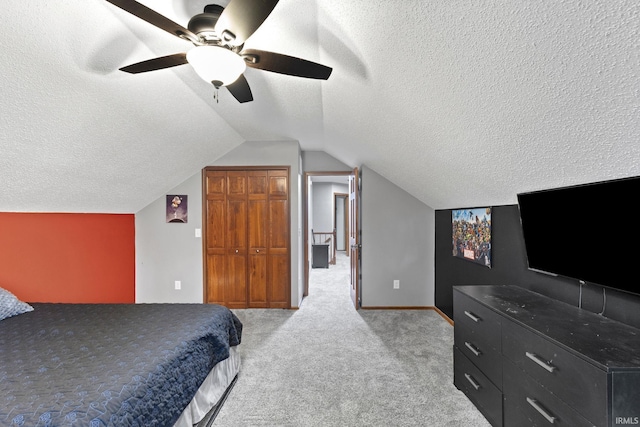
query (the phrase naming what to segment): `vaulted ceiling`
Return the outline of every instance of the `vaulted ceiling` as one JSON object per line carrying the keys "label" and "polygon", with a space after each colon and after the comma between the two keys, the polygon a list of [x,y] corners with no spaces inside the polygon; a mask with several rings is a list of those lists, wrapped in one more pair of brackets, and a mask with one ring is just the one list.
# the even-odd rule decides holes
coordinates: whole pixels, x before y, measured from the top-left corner
{"label": "vaulted ceiling", "polygon": [[[245,73],[256,100],[241,105],[223,88],[214,100],[215,89],[200,79],[189,65],[137,75],[122,73],[118,68],[138,61],[188,50],[192,45],[154,27],[102,0],[62,0],[54,2],[14,1],[3,4],[3,24],[0,28],[0,183],[0,211],[135,212],[244,141],[295,140],[303,150],[322,150],[353,167],[364,164],[435,209],[516,203],[516,192],[622,177],[640,175],[640,7],[637,0],[496,1],[420,0],[282,0],[245,46],[302,57],[334,68],[328,81],[303,79],[249,68]],[[209,0],[145,0],[140,2],[184,26]]]}

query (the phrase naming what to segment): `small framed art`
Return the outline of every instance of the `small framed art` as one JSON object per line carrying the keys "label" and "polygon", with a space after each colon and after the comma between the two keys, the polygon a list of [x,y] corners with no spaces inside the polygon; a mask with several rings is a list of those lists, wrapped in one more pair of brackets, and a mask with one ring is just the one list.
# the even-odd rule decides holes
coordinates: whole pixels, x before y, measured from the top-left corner
{"label": "small framed art", "polygon": [[188,195],[166,195],[166,223],[188,223]]}

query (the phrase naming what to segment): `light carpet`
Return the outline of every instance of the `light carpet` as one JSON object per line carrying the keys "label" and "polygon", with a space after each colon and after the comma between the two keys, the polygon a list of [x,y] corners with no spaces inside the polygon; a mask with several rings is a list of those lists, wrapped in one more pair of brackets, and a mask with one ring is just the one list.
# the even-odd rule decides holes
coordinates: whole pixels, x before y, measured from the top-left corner
{"label": "light carpet", "polygon": [[337,264],[327,269],[312,269],[310,276],[310,289],[299,310],[261,309],[233,310],[244,325],[241,346],[242,367],[236,384],[214,422],[214,426],[464,426],[490,427],[483,416],[453,384],[453,328],[434,310],[354,310],[349,294],[349,258],[340,252]]}

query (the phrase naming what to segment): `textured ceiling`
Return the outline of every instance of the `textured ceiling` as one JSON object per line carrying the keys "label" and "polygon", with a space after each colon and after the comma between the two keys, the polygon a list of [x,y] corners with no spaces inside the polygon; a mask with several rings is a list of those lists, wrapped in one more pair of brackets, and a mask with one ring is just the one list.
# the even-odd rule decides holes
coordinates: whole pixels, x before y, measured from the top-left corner
{"label": "textured ceiling", "polygon": [[[629,176],[640,175],[640,7],[637,0],[473,1],[281,0],[262,27],[247,41],[246,46],[299,56],[335,68],[328,81],[308,80],[250,69],[245,72],[256,101],[240,105],[223,89],[216,104],[213,88],[199,79],[189,65],[138,75],[123,74],[118,68],[141,60],[185,51],[192,46],[100,0],[43,2],[33,0],[4,4],[0,43],[3,59],[0,63],[0,211],[135,212],[244,141],[297,140],[304,150],[323,150],[351,166],[366,165],[435,209],[516,203],[516,192]],[[143,3],[183,25],[207,4],[206,0],[147,0]]]}

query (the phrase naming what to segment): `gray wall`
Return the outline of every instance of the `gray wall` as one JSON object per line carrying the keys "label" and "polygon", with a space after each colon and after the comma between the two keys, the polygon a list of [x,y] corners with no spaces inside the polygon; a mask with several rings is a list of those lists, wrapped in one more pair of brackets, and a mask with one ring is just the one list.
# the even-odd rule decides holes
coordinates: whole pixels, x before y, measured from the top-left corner
{"label": "gray wall", "polygon": [[[202,229],[202,176],[200,171],[166,194],[187,194],[189,198],[189,224],[166,224],[164,216],[165,202],[164,196],[136,213],[136,303],[159,302],[186,302],[201,303],[203,299],[202,239],[194,237],[196,228]],[[291,277],[292,281],[291,298],[292,307],[298,307],[303,293],[302,269],[303,263],[302,245],[301,194],[300,150],[297,141],[284,141],[280,142],[246,142],[212,163],[211,166],[290,166],[291,256]],[[182,289],[178,291],[174,289],[174,280],[182,280]]]}
{"label": "gray wall", "polygon": [[331,183],[311,182],[311,197],[310,206],[312,222],[310,219],[310,225],[313,230],[317,232],[327,231],[331,231],[331,221],[330,217],[331,207],[330,199]]}
{"label": "gray wall", "polygon": [[[434,306],[435,211],[383,177],[364,165],[361,171],[362,180],[361,199],[362,259],[362,307]],[[393,289],[393,279],[400,280],[400,289]]]}
{"label": "gray wall", "polygon": [[[362,170],[362,225],[363,237],[362,264],[363,282],[362,301],[364,307],[434,306],[434,211],[366,166]],[[188,224],[166,224],[165,219],[165,196],[161,197],[136,214],[136,303],[188,302],[201,304],[203,297],[202,238],[195,238],[195,229],[202,229],[202,178],[200,171],[166,194],[188,194],[189,215]],[[302,229],[303,223],[301,156],[298,143],[294,141],[280,142],[246,142],[210,165],[215,166],[290,166],[291,240],[291,302],[293,307],[298,307],[303,295],[304,254]],[[305,171],[347,171],[353,169],[322,152],[302,153],[302,164],[306,167]],[[400,279],[400,290],[394,290],[392,284],[394,279]],[[182,290],[174,290],[175,280],[182,281]]]}
{"label": "gray wall", "polygon": [[[337,199],[337,203],[335,206],[336,216],[335,214],[336,244],[336,250],[342,251],[346,251],[347,241],[346,243],[347,235],[347,227],[345,223],[346,218],[345,217],[348,213],[345,208],[345,199],[348,204],[348,196],[342,196]],[[342,193],[348,194],[348,188]]]}
{"label": "gray wall", "polygon": [[[166,211],[165,196],[158,199],[140,211],[135,216],[136,264],[136,303],[169,303],[173,302],[194,303],[202,303],[203,296],[202,238],[195,238],[195,229],[202,229],[202,212],[201,173],[197,173],[178,186],[168,191],[167,194],[188,194],[188,224],[166,223],[165,218]],[[175,290],[174,283],[177,279],[181,281],[181,290]]]}
{"label": "gray wall", "polygon": [[325,172],[327,171],[331,172],[335,171],[344,172],[352,171],[353,168],[341,162],[323,151],[304,151],[302,154],[302,167],[304,172]]}
{"label": "gray wall", "polygon": [[312,182],[312,198],[311,205],[313,220],[311,224],[312,228],[317,232],[331,232],[333,228],[333,184],[320,182]]}

